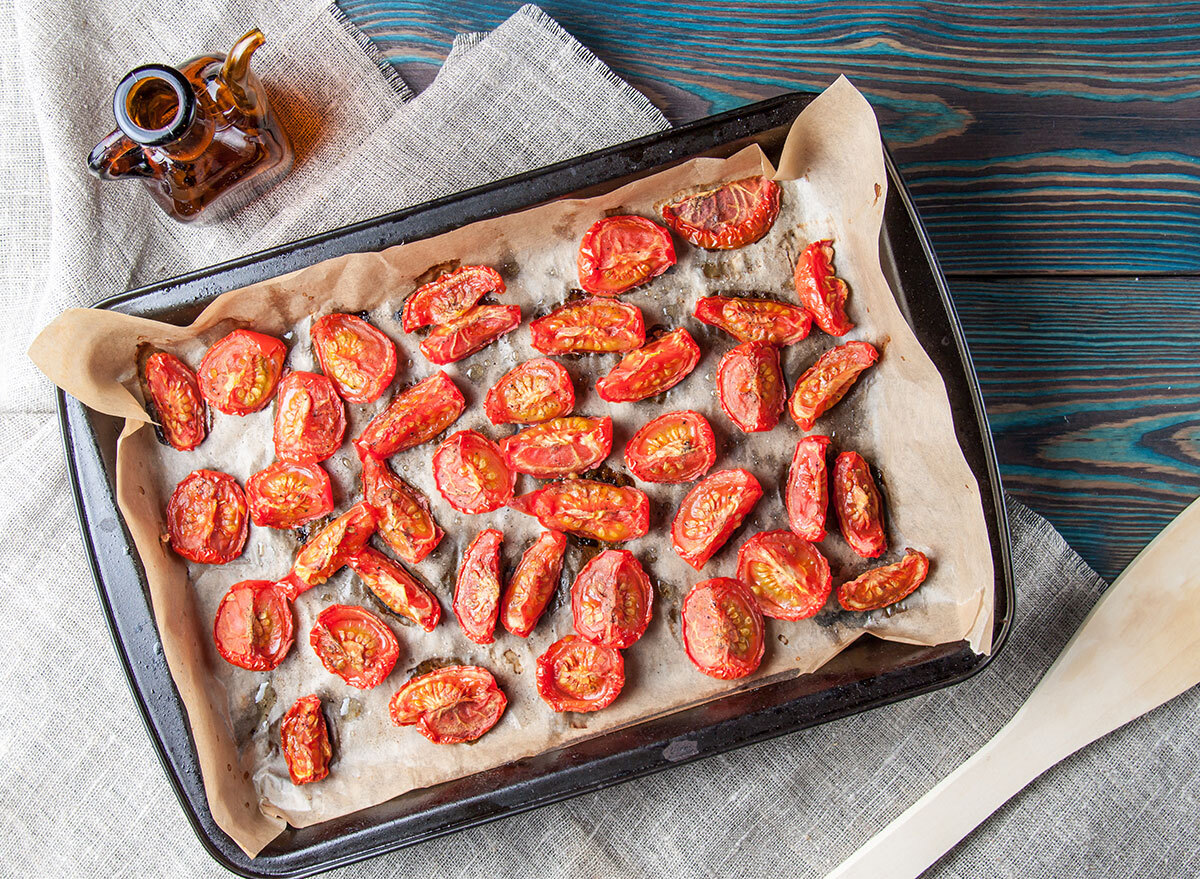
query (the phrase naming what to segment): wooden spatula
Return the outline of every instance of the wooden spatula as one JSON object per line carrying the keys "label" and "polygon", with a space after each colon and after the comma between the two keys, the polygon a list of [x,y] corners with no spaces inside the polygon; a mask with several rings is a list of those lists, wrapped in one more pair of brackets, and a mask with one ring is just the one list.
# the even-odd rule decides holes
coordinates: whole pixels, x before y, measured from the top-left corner
{"label": "wooden spatula", "polygon": [[918,876],[1000,806],[1047,769],[1084,746],[1200,683],[1200,500],[1196,500],[1170,523],[1110,586],[1016,715],[981,749],[828,875],[830,879],[908,879]]}

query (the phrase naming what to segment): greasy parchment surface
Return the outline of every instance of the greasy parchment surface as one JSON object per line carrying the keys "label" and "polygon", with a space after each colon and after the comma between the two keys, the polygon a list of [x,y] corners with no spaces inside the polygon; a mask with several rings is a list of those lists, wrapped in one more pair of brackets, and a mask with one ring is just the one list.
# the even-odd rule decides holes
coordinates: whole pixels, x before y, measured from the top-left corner
{"label": "greasy parchment surface", "polygon": [[[476,646],[463,637],[449,610],[458,560],[469,541],[484,527],[502,527],[509,572],[541,529],[534,520],[509,510],[474,517],[456,513],[437,494],[429,467],[434,443],[392,457],[394,470],[427,495],[447,538],[415,571],[439,594],[446,619],[430,634],[383,613],[401,640],[401,657],[390,677],[373,691],[358,691],[326,672],[306,641],[316,614],[331,602],[379,607],[349,569],[300,597],[295,606],[297,643],[278,670],[252,674],[223,663],[212,646],[211,627],[217,604],[230,585],[243,579],[274,579],[285,575],[300,541],[295,534],[253,527],[243,556],[224,566],[187,565],[163,546],[165,503],[178,480],[200,466],[223,470],[242,481],[272,461],[271,408],[244,418],[214,414],[211,435],[197,450],[184,454],[159,444],[147,424],[134,369],[137,346],[147,343],[171,350],[195,368],[206,346],[241,324],[287,340],[290,369],[314,369],[307,329],[312,318],[332,311],[366,311],[399,347],[398,387],[434,371],[399,327],[397,310],[423,273],[446,261],[495,265],[509,284],[504,301],[523,306],[523,327],[483,351],[446,369],[466,395],[469,408],[451,430],[474,428],[495,439],[514,430],[490,426],[480,406],[487,389],[510,367],[533,356],[527,321],[560,304],[576,284],[575,254],[582,232],[605,212],[656,216],[655,205],[684,189],[736,179],[769,168],[757,147],[726,160],[698,159],[592,199],[560,201],[377,253],[347,255],[221,296],[188,328],[96,310],[69,310],[41,334],[29,354],[50,379],[95,409],[127,419],[117,458],[118,501],[144,565],[166,657],[191,721],[212,813],[221,827],[253,856],[288,823],[304,827],[416,789],[460,777],[778,678],[813,671],[865,632],[913,644],[936,644],[967,638],[975,651],[990,651],[993,570],[978,488],[958,446],[942,380],[905,323],[880,269],[878,241],[887,184],[876,121],[866,100],[841,79],[803,112],[788,137],[777,175],[784,187],[782,214],[767,238],[738,252],[708,253],[681,244],[676,268],[623,298],[642,307],[649,328],[687,326],[705,352],[693,375],[661,398],[634,404],[606,404],[591,389],[618,355],[561,358],[575,379],[578,413],[614,417],[613,471],[622,471],[621,450],[636,428],[663,411],[690,408],[706,414],[718,435],[718,469],[743,466],[756,474],[766,493],[740,531],[699,575],[670,550],[669,523],[688,486],[640,485],[652,499],[651,534],[628,544],[658,585],[653,620],[644,638],[625,652],[627,687],[615,704],[593,715],[558,715],[537,697],[532,675],[536,657],[571,628],[568,583],[594,550],[571,542],[559,594],[529,640],[499,629],[494,645]],[[781,492],[798,430],[787,416],[768,434],[742,435],[721,412],[713,388],[717,361],[735,342],[689,316],[697,298],[714,293],[757,291],[794,302],[790,266],[806,244],[828,236],[835,240],[835,268],[851,287],[852,334],[879,347],[882,359],[816,428],[834,437],[834,452],[857,449],[883,472],[890,550],[871,564],[855,556],[834,533],[821,544],[839,582],[918,547],[932,558],[931,577],[912,597],[882,613],[841,612],[834,599],[814,620],[767,622],[768,649],[759,673],[743,682],[721,682],[700,674],[685,657],[679,632],[679,606],[690,585],[709,577],[735,575],[737,546],[754,532],[788,527]],[[471,746],[438,746],[388,720],[387,701],[419,664],[480,663],[493,671],[509,698],[509,709],[494,729]],[[330,778],[301,788],[291,785],[277,744],[279,720],[294,700],[313,691],[322,696],[335,744]],[[359,498],[359,465],[348,445],[327,463],[339,512]],[[788,384],[835,341],[817,331],[783,353]],[[348,408],[350,438],[389,400]],[[518,493],[537,487],[531,477],[519,477]]]}

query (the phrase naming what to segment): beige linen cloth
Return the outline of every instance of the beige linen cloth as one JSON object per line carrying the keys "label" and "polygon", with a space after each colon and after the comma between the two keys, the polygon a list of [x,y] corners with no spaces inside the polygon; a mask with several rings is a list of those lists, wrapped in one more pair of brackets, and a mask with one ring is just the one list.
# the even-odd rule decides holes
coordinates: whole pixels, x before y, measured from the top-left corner
{"label": "beige linen cloth", "polygon": [[[315,4],[203,2],[181,7],[135,0],[126,3],[0,0],[0,534],[0,642],[6,646],[0,688],[0,874],[40,876],[223,876],[193,835],[162,774],[113,655],[79,538],[54,419],[51,387],[22,355],[36,331],[66,306],[88,304],[121,290],[657,130],[666,124],[661,114],[534,7],[523,8],[491,34],[460,37],[437,80],[417,98],[324,0]],[[339,872],[348,876],[820,876],[978,747],[1011,714],[1105,586],[1043,519],[1012,503],[1019,613],[1011,643],[985,672],[963,685],[425,844]],[[289,180],[228,223],[196,229],[176,226],[132,188],[95,182],[83,172],[88,148],[112,127],[107,104],[118,77],[135,64],[224,50],[252,24],[268,34],[254,65],[311,125],[297,133],[302,160]],[[930,872],[938,876],[1155,876],[1200,874],[1197,840],[1200,693],[1194,690],[1074,757],[1034,784]]]}

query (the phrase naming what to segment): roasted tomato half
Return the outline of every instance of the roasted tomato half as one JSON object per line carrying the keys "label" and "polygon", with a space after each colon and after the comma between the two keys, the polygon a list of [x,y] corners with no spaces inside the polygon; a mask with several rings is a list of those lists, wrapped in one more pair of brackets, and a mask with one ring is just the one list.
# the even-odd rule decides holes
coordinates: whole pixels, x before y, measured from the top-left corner
{"label": "roasted tomato half", "polygon": [[536,684],[539,695],[556,712],[587,712],[600,710],[613,702],[621,692],[625,681],[623,659],[619,650],[609,646],[593,644],[576,635],[568,635],[551,645],[537,661],[536,672]]}
{"label": "roasted tomato half", "polygon": [[532,424],[569,414],[574,406],[575,398],[572,380],[566,369],[556,362],[546,358],[536,358],[520,365],[509,371],[486,394],[485,411],[490,421],[496,425],[508,423]]}
{"label": "roasted tomato half", "polygon": [[465,399],[452,380],[444,372],[440,371],[396,395],[388,407],[381,412],[369,423],[355,443],[360,459],[369,454],[384,458],[419,445],[435,437],[456,421],[465,408]]}
{"label": "roasted tomato half", "polygon": [[278,339],[248,330],[239,329],[222,338],[207,351],[202,360],[198,374],[199,390],[206,401],[223,413],[235,415],[246,415],[264,408],[272,399],[281,375],[288,348]]}
{"label": "roasted tomato half", "polygon": [[347,605],[331,605],[320,612],[310,635],[310,644],[325,668],[352,686],[362,689],[371,689],[383,681],[393,668],[399,655],[399,644],[392,630],[378,617],[362,607]]}
{"label": "roasted tomato half", "polygon": [[504,533],[496,529],[486,529],[478,534],[465,552],[459,569],[453,601],[453,610],[466,636],[475,643],[488,644],[493,642],[501,592],[500,573],[500,555]]}
{"label": "roasted tomato half", "polygon": [[739,248],[759,240],[772,228],[780,209],[780,187],[773,181],[760,175],[731,182],[714,189],[688,196],[663,206],[662,214],[669,227],[691,244],[710,250],[725,250]]}
{"label": "roasted tomato half", "polygon": [[639,430],[626,446],[625,461],[628,468],[639,480],[655,483],[681,483],[697,479],[710,469],[716,458],[714,433],[707,419],[699,413],[688,410],[668,413],[654,419]]}
{"label": "roasted tomato half", "polygon": [[214,623],[214,641],[220,655],[228,662],[241,668],[253,671],[265,671],[277,667],[287,654],[294,640],[294,626],[291,606],[283,591],[273,581],[251,580],[234,584],[220,601]]}
{"label": "roasted tomato half", "polygon": [[438,324],[420,344],[421,352],[430,362],[441,365],[458,361],[480,350],[521,324],[521,312],[519,306],[477,305],[447,323]]}
{"label": "roasted tomato half", "polygon": [[681,558],[698,571],[723,545],[746,517],[763,494],[760,484],[752,474],[742,468],[714,472],[694,486],[684,498],[672,524],[672,545]]}
{"label": "roasted tomato half", "polygon": [[843,537],[856,553],[865,558],[875,558],[883,554],[887,546],[884,528],[883,504],[869,466],[863,457],[856,452],[844,452],[837,457],[834,468],[833,487],[834,504]]}
{"label": "roasted tomato half", "polygon": [[854,580],[841,584],[838,588],[838,601],[845,610],[862,612],[880,609],[902,600],[916,590],[928,576],[929,561],[923,553],[909,548],[901,561],[867,571]]}
{"label": "roasted tomato half", "polygon": [[405,300],[402,316],[402,325],[405,332],[410,332],[431,324],[440,325],[446,324],[461,316],[488,294],[502,295],[507,287],[498,272],[488,266],[466,266],[442,276],[420,287]]}
{"label": "roasted tomato half", "polygon": [[527,637],[532,632],[558,587],[567,539],[561,532],[549,530],[543,532],[534,544],[526,550],[504,593],[500,615],[500,621],[509,632],[520,637]]}
{"label": "roasted tomato half", "polygon": [[665,392],[680,382],[694,369],[700,358],[700,350],[686,329],[679,328],[640,349],[629,353],[605,376],[597,381],[596,390],[601,398],[610,402],[634,402]]}
{"label": "roasted tomato half", "polygon": [[741,344],[725,354],[718,365],[716,380],[721,407],[733,422],[745,432],[769,431],[777,425],[786,403],[786,395],[778,348],[764,342],[750,342]]}
{"label": "roasted tomato half", "polygon": [[290,593],[288,597],[293,599],[306,590],[323,583],[353,557],[362,551],[376,527],[376,514],[373,508],[364,502],[360,502],[328,524],[305,544],[297,555],[290,573],[283,583],[289,584]]}
{"label": "roasted tomato half", "polygon": [[341,397],[348,402],[359,404],[371,403],[381,395],[394,378],[397,366],[397,355],[395,345],[387,335],[358,316],[336,313],[323,316],[313,323],[310,335],[323,372],[334,384]]}
{"label": "roasted tomato half", "polygon": [[811,312],[815,323],[830,336],[842,336],[849,332],[855,325],[847,319],[845,305],[848,295],[848,288],[845,282],[834,275],[832,267],[833,248],[831,239],[811,243],[801,255],[795,268],[794,281],[800,302]]}
{"label": "roasted tomato half", "polygon": [[712,677],[722,679],[736,679],[752,674],[760,665],[765,649],[763,616],[750,589],[738,580],[727,578],[716,578],[697,583],[685,597],[681,616],[683,638],[687,655],[700,671]]}
{"label": "roasted tomato half", "polygon": [[412,620],[428,632],[433,630],[439,622],[441,613],[440,605],[431,591],[418,581],[402,567],[381,553],[368,546],[346,561],[377,598],[391,611]]}
{"label": "roasted tomato half", "polygon": [[797,379],[789,403],[789,410],[797,425],[804,430],[810,430],[817,419],[843,398],[864,371],[878,360],[877,349],[867,342],[853,341],[827,351],[818,359],[816,363]]}
{"label": "roasted tomato half", "polygon": [[568,416],[554,419],[525,429],[500,441],[499,447],[510,470],[542,478],[559,478],[588,470],[603,462],[611,453],[613,423],[610,417],[592,418],[577,416]]}
{"label": "roasted tomato half", "polygon": [[362,473],[365,500],[377,513],[377,533],[403,560],[411,564],[417,564],[432,552],[443,537],[443,532],[433,518],[426,497],[397,477],[382,459],[368,456],[363,460]]}
{"label": "roasted tomato half", "polygon": [[591,298],[568,304],[545,316],[530,322],[532,346],[544,354],[595,353],[626,352],[639,348],[645,343],[645,323],[640,309],[628,303],[600,298]]}
{"label": "roasted tomato half", "polygon": [[811,543],[790,531],[780,530],[756,534],[744,543],[738,551],[737,578],[752,589],[763,615],[777,619],[798,620],[814,617],[824,606],[832,589],[831,571],[827,560]]}
{"label": "roasted tomato half", "polygon": [[413,678],[394,695],[389,704],[389,712],[393,723],[399,726],[416,725],[419,732],[434,744],[457,744],[472,741],[480,737],[496,724],[506,708],[507,700],[490,671],[479,666],[449,666]]}
{"label": "roasted tomato half", "polygon": [[594,223],[583,236],[578,255],[578,274],[581,287],[587,292],[601,296],[616,296],[663,273],[677,261],[669,231],[650,220],[638,216],[620,215],[605,218]]}
{"label": "roasted tomato half", "polygon": [[332,752],[326,723],[322,710],[320,698],[315,695],[308,695],[297,700],[285,714],[280,725],[281,745],[292,782],[297,785],[319,781],[328,776]]}
{"label": "roasted tomato half", "polygon": [[631,646],[643,635],[652,617],[653,590],[648,577],[637,558],[627,550],[605,550],[590,560],[578,574],[571,590],[572,617],[575,631],[588,641],[621,649]]}
{"label": "roasted tomato half", "polygon": [[333,512],[332,490],[329,476],[319,465],[275,462],[247,479],[246,492],[251,518],[255,525],[280,529],[291,529]]}
{"label": "roasted tomato half", "polygon": [[241,555],[248,533],[247,501],[243,490],[229,473],[201,469],[192,472],[177,485],[168,503],[166,514],[170,543],[175,552],[190,561],[209,564],[223,564]]}
{"label": "roasted tomato half", "polygon": [[447,502],[458,511],[471,514],[491,512],[505,505],[513,495],[515,475],[506,465],[504,455],[496,444],[475,431],[459,431],[442,442],[433,455],[433,470],[436,486]]}
{"label": "roasted tomato half", "polygon": [[797,535],[811,542],[819,542],[825,538],[828,501],[828,470],[826,462],[826,454],[831,442],[828,436],[814,435],[798,440],[790,466],[785,493],[785,501],[790,527]]}
{"label": "roasted tomato half", "polygon": [[302,464],[313,464],[328,459],[340,449],[346,428],[345,407],[331,380],[320,374],[299,371],[290,373],[279,383],[274,425],[274,446],[279,460]]}
{"label": "roasted tomato half", "polygon": [[695,317],[704,323],[720,328],[741,342],[763,342],[778,346],[787,346],[806,338],[810,330],[812,319],[808,311],[798,306],[766,299],[738,298],[714,296],[700,299],[694,310]]}
{"label": "roasted tomato half", "polygon": [[629,487],[620,487],[597,481],[576,478],[553,483],[513,499],[508,506],[521,512],[535,516],[545,528],[563,531],[602,542],[621,542],[644,536],[649,529],[649,500],[642,491]]}
{"label": "roasted tomato half", "polygon": [[158,422],[162,435],[171,446],[182,451],[193,450],[207,436],[206,411],[196,374],[174,355],[159,351],[147,358],[144,367],[144,377],[153,409],[151,414]]}

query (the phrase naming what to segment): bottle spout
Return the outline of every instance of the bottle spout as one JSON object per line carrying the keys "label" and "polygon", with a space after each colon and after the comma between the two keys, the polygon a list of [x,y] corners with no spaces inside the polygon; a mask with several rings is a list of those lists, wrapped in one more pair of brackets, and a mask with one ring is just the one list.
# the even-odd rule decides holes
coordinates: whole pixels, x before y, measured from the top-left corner
{"label": "bottle spout", "polygon": [[221,76],[238,106],[243,112],[250,113],[257,109],[257,96],[249,81],[251,56],[265,41],[264,35],[257,27],[249,31],[238,40],[228,54],[222,67]]}
{"label": "bottle spout", "polygon": [[88,159],[89,172],[102,179],[116,179],[128,177],[145,177],[151,175],[142,147],[129,138],[122,131],[118,130],[111,133],[92,149]]}

